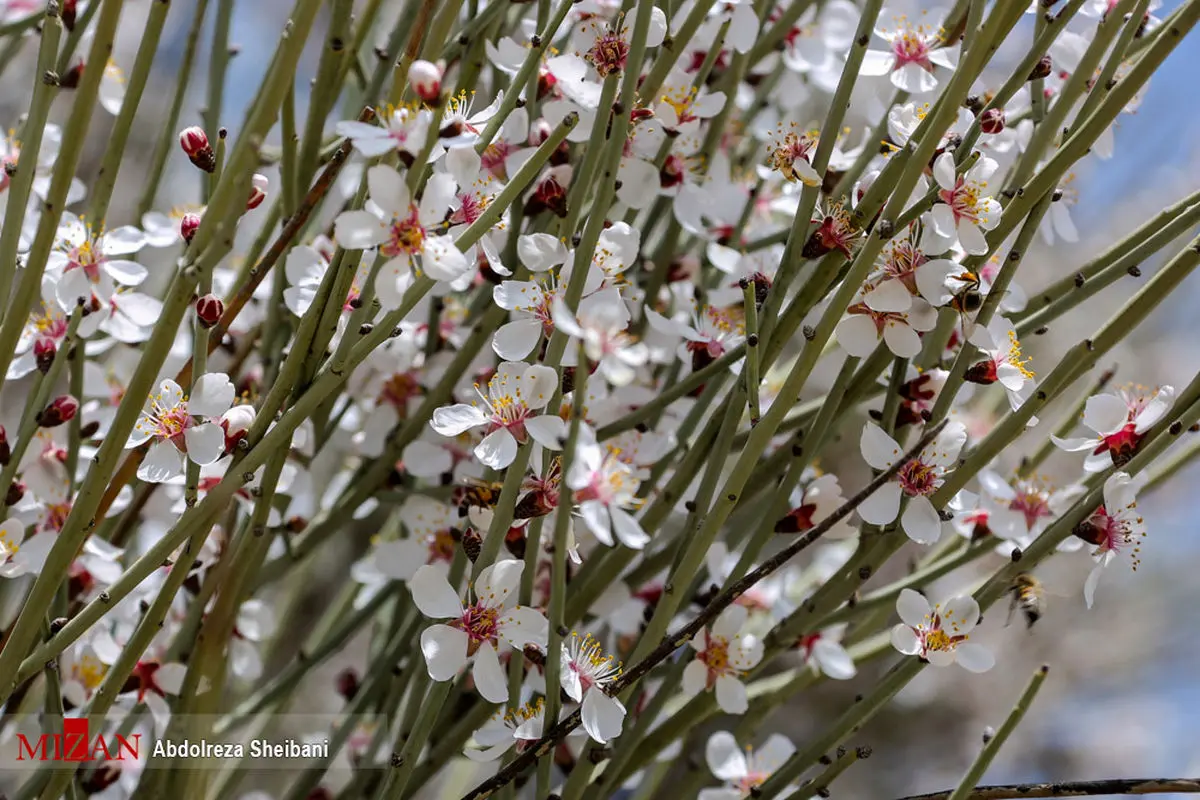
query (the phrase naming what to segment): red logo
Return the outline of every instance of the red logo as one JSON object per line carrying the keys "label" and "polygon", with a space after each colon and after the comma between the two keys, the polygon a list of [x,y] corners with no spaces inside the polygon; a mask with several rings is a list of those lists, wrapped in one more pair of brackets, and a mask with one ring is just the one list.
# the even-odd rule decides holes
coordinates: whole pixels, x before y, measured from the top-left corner
{"label": "red logo", "polygon": [[23,734],[17,733],[17,761],[62,761],[69,762],[138,760],[141,734],[133,734],[128,737],[118,734],[107,736],[99,735],[93,740],[89,734],[89,722],[87,718],[68,718],[63,720],[63,732],[56,734],[42,733],[33,743]]}

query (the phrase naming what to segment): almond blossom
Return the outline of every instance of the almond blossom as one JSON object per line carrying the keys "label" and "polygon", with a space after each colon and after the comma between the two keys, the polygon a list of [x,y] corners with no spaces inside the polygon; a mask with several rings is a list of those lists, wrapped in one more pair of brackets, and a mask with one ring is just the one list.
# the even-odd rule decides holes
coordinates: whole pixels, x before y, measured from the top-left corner
{"label": "almond blossom", "polygon": [[519,650],[532,644],[544,650],[547,645],[548,624],[544,616],[534,609],[514,604],[524,566],[523,561],[501,560],[481,571],[471,590],[476,600],[463,603],[440,569],[427,565],[419,568],[409,583],[414,602],[424,615],[433,619],[450,619],[450,623],[433,625],[422,632],[421,645],[429,675],[435,681],[451,681],[472,657],[474,661],[472,673],[476,688],[485,700],[494,703],[507,702],[509,695],[506,677],[496,653],[501,641]]}
{"label": "almond blossom", "polygon": [[114,293],[114,282],[126,286],[137,286],[146,279],[148,272],[141,264],[121,257],[137,253],[145,245],[145,238],[141,231],[131,226],[122,226],[99,234],[73,214],[66,212],[63,216],[58,229],[55,250],[51,253],[47,262],[47,270],[59,277],[55,293],[61,307],[68,312],[74,309],[78,298],[92,299],[93,294],[103,303],[109,301]]}
{"label": "almond blossom", "polygon": [[935,666],[947,666],[956,662],[970,672],[987,672],[994,664],[994,655],[985,647],[968,639],[979,621],[980,609],[978,604],[971,596],[953,596],[943,603],[931,606],[924,596],[908,588],[901,591],[897,601],[897,610],[902,622],[892,628],[891,640],[894,647],[902,653],[917,656]]}
{"label": "almond blossom", "polygon": [[[626,332],[630,319],[630,313],[618,290],[613,288],[603,290],[581,300],[578,313],[574,315],[561,297],[557,296],[552,300],[551,313],[555,327],[574,339],[582,342],[587,359],[596,363],[599,373],[613,386],[627,385],[635,379],[637,369],[646,364],[649,358],[649,352],[645,344],[637,341]],[[577,366],[577,350],[570,347],[564,361],[565,366]]]}
{"label": "almond blossom", "polygon": [[1122,555],[1129,560],[1132,569],[1136,571],[1140,563],[1141,544],[1147,533],[1144,519],[1138,510],[1137,495],[1148,481],[1144,472],[1133,478],[1126,472],[1115,472],[1106,479],[1103,488],[1103,504],[1073,530],[1074,535],[1095,547],[1091,554],[1097,563],[1084,583],[1084,597],[1088,608],[1092,608],[1096,587],[1105,568]]}
{"label": "almond blossom", "polygon": [[[941,533],[941,518],[929,498],[942,484],[949,468],[955,463],[968,435],[962,422],[951,421],[922,452],[906,463],[898,473],[863,502],[857,509],[864,522],[874,525],[885,525],[893,522],[900,511],[902,497],[907,497],[907,503],[901,518],[901,526],[910,539],[922,544],[930,544],[937,541]],[[877,425],[869,422],[864,425],[860,443],[861,452],[869,465],[878,470],[888,470],[903,453],[902,448]]]}
{"label": "almond blossom", "polygon": [[433,227],[444,220],[456,192],[454,179],[446,173],[435,173],[427,184],[419,205],[413,201],[403,175],[386,165],[375,165],[366,171],[371,200],[365,209],[342,212],[336,220],[336,237],[341,246],[350,250],[378,248],[379,255],[387,260],[378,273],[374,288],[384,309],[398,308],[415,272],[419,271],[438,281],[455,281],[470,269],[470,263],[454,244],[452,237],[435,233]]}
{"label": "almond blossom", "polygon": [[922,11],[918,20],[912,20],[905,14],[884,9],[880,14],[875,33],[887,43],[888,50],[867,50],[860,73],[869,76],[889,76],[892,83],[897,89],[914,94],[925,94],[937,88],[936,67],[955,69],[956,61],[943,45],[943,32],[937,21],[945,15],[940,11]]}
{"label": "almond blossom", "polygon": [[498,366],[495,375],[487,382],[486,393],[476,386],[475,390],[482,403],[462,404],[441,407],[434,411],[430,425],[440,435],[453,437],[477,427],[486,427],[486,436],[473,450],[482,463],[500,470],[509,465],[516,456],[518,445],[530,438],[548,449],[560,451],[567,427],[560,417],[550,414],[534,414],[549,403],[558,383],[558,374],[549,367],[504,361]]}
{"label": "almond blossom", "polygon": [[582,441],[567,476],[567,484],[574,492],[573,496],[580,513],[592,534],[601,542],[610,547],[617,541],[635,550],[641,550],[649,540],[637,519],[625,509],[638,506],[637,490],[640,483],[629,466],[621,461],[618,454],[600,444],[590,441]]}
{"label": "almond blossom", "polygon": [[698,795],[698,800],[739,800],[757,796],[756,789],[789,760],[795,752],[795,746],[782,734],[771,734],[761,748],[740,747],[733,735],[725,731],[718,731],[710,736],[705,748],[705,759],[710,770],[716,778],[725,782],[723,787],[702,789]]}
{"label": "almond blossom", "polygon": [[544,728],[545,700],[541,698],[512,709],[499,709],[487,723],[473,734],[472,738],[476,746],[464,748],[464,755],[472,761],[483,763],[494,761],[516,745],[517,752],[522,752],[527,745],[541,738]]}
{"label": "almond blossom", "polygon": [[50,534],[39,534],[25,540],[25,523],[16,518],[10,518],[0,524],[0,578],[15,578],[28,574],[40,572],[47,556],[55,541],[55,537]]}
{"label": "almond blossom", "polygon": [[[868,357],[882,341],[895,356],[907,358],[915,357],[921,350],[920,334],[933,329],[938,321],[935,309],[921,298],[911,296],[899,281],[883,281],[878,287],[866,283],[860,291],[858,300],[849,307],[845,316],[835,328],[835,336],[839,344],[852,356]],[[893,310],[905,305],[904,310]]]}
{"label": "almond blossom", "polygon": [[703,633],[688,641],[697,654],[685,669],[682,678],[682,690],[689,695],[695,695],[703,691],[715,691],[718,704],[723,711],[730,714],[744,714],[748,707],[746,689],[739,676],[759,663],[764,653],[762,642],[754,636],[741,634],[747,620],[748,612],[744,606],[734,605],[725,609]]}
{"label": "almond blossom", "polygon": [[581,705],[581,718],[583,726],[593,740],[602,744],[620,735],[627,710],[619,699],[608,694],[605,687],[621,675],[621,665],[605,653],[596,639],[590,633],[582,636],[575,632],[562,644],[563,656],[560,663],[560,686],[570,698]]}
{"label": "almond blossom", "polygon": [[210,373],[198,377],[190,397],[172,380],[163,380],[155,393],[150,396],[126,443],[126,448],[137,447],[149,442],[149,449],[137,472],[139,479],[152,483],[162,483],[184,474],[185,458],[199,465],[213,464],[224,454],[226,441],[225,433],[220,424],[220,417],[231,408],[236,391],[227,374]]}
{"label": "almond blossom", "polygon": [[350,120],[337,123],[335,129],[338,135],[350,138],[356,150],[368,158],[380,156],[393,151],[400,153],[402,160],[406,158],[410,161],[416,157],[423,148],[432,120],[432,112],[426,109],[419,110],[404,106],[381,109],[378,119],[379,125]]}
{"label": "almond blossom", "polygon": [[1050,437],[1058,447],[1068,452],[1090,451],[1084,462],[1085,471],[1093,473],[1103,471],[1113,464],[1122,465],[1134,455],[1146,431],[1163,418],[1171,406],[1174,395],[1174,387],[1168,385],[1152,390],[1142,387],[1125,387],[1116,392],[1094,395],[1088,399],[1084,407],[1083,424],[1096,433],[1091,437],[1061,439],[1056,436]]}
{"label": "almond blossom", "polygon": [[934,252],[943,252],[956,241],[971,255],[986,255],[989,250],[985,232],[993,229],[999,224],[1003,208],[998,201],[989,194],[989,179],[996,173],[998,166],[996,160],[983,156],[962,175],[957,175],[954,154],[945,152],[934,161],[933,172],[934,178],[939,188],[938,201],[930,212],[930,231],[940,238],[945,246],[937,250],[937,245],[926,244]]}

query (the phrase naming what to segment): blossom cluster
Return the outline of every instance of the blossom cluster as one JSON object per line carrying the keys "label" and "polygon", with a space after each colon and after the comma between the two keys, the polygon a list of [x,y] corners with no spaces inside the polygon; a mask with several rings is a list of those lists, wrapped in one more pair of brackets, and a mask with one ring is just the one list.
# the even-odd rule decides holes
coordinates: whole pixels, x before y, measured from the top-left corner
{"label": "blossom cluster", "polygon": [[[304,733],[336,741],[340,759],[288,777],[279,797],[371,796],[408,797],[467,760],[476,798],[511,784],[535,762],[527,796],[693,796],[717,800],[805,791],[806,752],[764,723],[792,694],[841,680],[869,692],[877,660],[907,681],[927,665],[983,673],[1006,660],[986,610],[1006,598],[1033,625],[1044,613],[1038,566],[1050,557],[1088,562],[1088,578],[1055,589],[1099,605],[1098,581],[1122,562],[1136,569],[1147,532],[1138,497],[1172,470],[1148,467],[1200,420],[1200,383],[1108,389],[1088,374],[1195,267],[1196,246],[1183,248],[1084,343],[1064,354],[1035,338],[1078,302],[1083,284],[1115,285],[1125,253],[1164,250],[1197,215],[1184,203],[1076,271],[1056,267],[1082,235],[1071,218],[1077,163],[1118,157],[1123,115],[1136,111],[1150,72],[1200,17],[1192,1],[1165,24],[1146,0],[972,4],[912,11],[844,0],[401,3],[397,21],[372,3],[351,21],[351,3],[298,0],[243,119],[225,120],[220,92],[232,81],[228,16],[214,25],[208,107],[194,120],[176,103],[158,140],[159,164],[135,165],[132,134],[169,4],[151,10],[128,77],[106,59],[117,33],[136,24],[120,1],[0,2],[0,35],[69,68],[37,87],[16,132],[1,143],[0,319],[0,576],[5,599],[0,698],[9,717],[44,666],[48,709],[162,737],[231,734],[287,702],[339,709],[329,727]],[[171,795],[200,785],[159,759],[43,776],[106,798]],[[94,169],[87,132],[95,100],[116,122]],[[841,744],[883,701],[854,716],[817,721]],[[677,791],[662,785],[673,758],[704,752]],[[328,41],[310,85],[296,70],[326,24]],[[314,667],[335,656],[345,662],[335,681]],[[65,127],[47,121],[51,102],[70,110]],[[899,579],[882,566],[907,560],[915,566]],[[1028,43],[997,56],[1006,36]],[[276,651],[300,656],[282,669]]]}

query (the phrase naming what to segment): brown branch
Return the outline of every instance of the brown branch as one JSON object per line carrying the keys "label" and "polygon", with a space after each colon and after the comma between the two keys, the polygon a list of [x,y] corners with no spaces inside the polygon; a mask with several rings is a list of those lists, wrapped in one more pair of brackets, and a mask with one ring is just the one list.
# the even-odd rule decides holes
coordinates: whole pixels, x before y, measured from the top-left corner
{"label": "brown branch", "polygon": [[[1056,798],[1113,795],[1146,795],[1172,793],[1200,793],[1200,779],[1139,778],[1030,784],[1013,784],[975,787],[967,796],[967,800],[1004,800],[1012,798]],[[954,790],[904,797],[899,800],[948,800]]]}
{"label": "brown branch", "polygon": [[[618,694],[648,673],[683,645],[758,582],[782,568],[788,561],[815,542],[893,477],[914,457],[933,441],[946,424],[945,419],[925,432],[921,439],[902,457],[878,475],[831,514],[768,560],[714,597],[697,617],[676,632],[665,637],[659,645],[604,690],[611,695]],[[463,796],[462,800],[481,800],[509,783],[550,750],[581,723],[581,714],[578,709],[551,727],[546,733],[506,766]]]}
{"label": "brown branch", "polygon": [[[209,354],[215,351],[239,314],[249,302],[258,287],[287,251],[307,223],[308,219],[334,184],[352,150],[352,142],[347,138],[334,152],[325,168],[269,249],[250,273],[249,278],[228,301],[221,318],[210,331],[207,345]],[[148,449],[138,448],[127,455],[107,487],[96,512],[95,520],[103,520],[122,487],[132,480]],[[192,361],[190,357],[174,378],[181,387],[190,385],[192,378]],[[359,114],[358,121],[369,122],[375,118],[375,111],[368,107]]]}

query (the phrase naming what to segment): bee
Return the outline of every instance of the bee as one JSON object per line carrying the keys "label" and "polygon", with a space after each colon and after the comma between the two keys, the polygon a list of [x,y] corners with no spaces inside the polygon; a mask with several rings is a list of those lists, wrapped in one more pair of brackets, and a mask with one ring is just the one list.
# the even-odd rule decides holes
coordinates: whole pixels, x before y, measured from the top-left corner
{"label": "bee", "polygon": [[452,495],[451,503],[458,507],[460,517],[466,517],[470,507],[483,508],[492,508],[498,503],[503,485],[501,482],[489,482],[474,478],[465,478],[456,486]]}
{"label": "bee", "polygon": [[1043,616],[1046,603],[1046,592],[1040,581],[1027,573],[1020,573],[1015,578],[1009,590],[1011,600],[1007,625],[1011,623],[1013,614],[1019,608],[1027,623],[1027,628],[1032,628],[1035,623]]}
{"label": "bee", "polygon": [[978,274],[968,271],[963,272],[947,277],[947,283],[951,282],[959,288],[952,296],[948,304],[962,316],[976,311],[981,307],[983,298],[980,290],[981,280]]}

